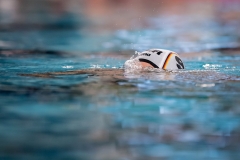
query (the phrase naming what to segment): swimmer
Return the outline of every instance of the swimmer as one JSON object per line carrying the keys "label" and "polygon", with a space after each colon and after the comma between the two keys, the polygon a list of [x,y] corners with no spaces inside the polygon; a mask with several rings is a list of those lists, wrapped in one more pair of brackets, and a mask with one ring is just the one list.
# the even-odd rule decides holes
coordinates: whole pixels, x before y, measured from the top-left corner
{"label": "swimmer", "polygon": [[22,74],[20,75],[27,76],[32,76],[37,77],[50,78],[59,75],[81,74],[86,74],[98,76],[105,76],[109,75],[120,76],[120,77],[124,75],[124,69],[126,70],[129,71],[134,68],[140,70],[144,69],[157,68],[155,69],[173,70],[184,69],[184,65],[178,54],[172,51],[163,49],[151,49],[146,51],[139,53],[141,52],[135,52],[137,53],[137,57],[131,59],[126,61],[123,69],[86,69],[73,71],[59,72],[46,73],[40,74],[42,73],[36,74]]}
{"label": "swimmer", "polygon": [[[151,49],[140,53],[138,52],[136,52],[137,56],[136,58],[132,58],[129,60],[125,62],[125,68],[130,68],[133,67],[131,66],[136,67],[137,64],[140,68],[158,68],[166,70],[173,70],[184,69],[184,65],[178,54],[172,51],[163,49]],[[131,64],[132,62],[136,64]]]}
{"label": "swimmer", "polygon": [[[19,74],[25,76],[37,77],[46,78],[55,78],[62,75],[72,75],[85,74],[89,76],[89,77],[93,76],[101,78],[101,80],[114,81],[112,82],[125,81],[133,78],[142,78],[152,80],[170,80],[199,82],[210,81],[224,81],[239,80],[239,77],[228,76],[212,70],[193,70],[191,71],[187,70],[183,70],[185,67],[183,63],[178,54],[172,51],[161,49],[151,49],[140,53],[136,52],[138,56],[133,57],[125,62],[124,68],[114,69],[98,69],[100,68],[94,69],[85,69],[72,71],[56,72],[39,73],[31,74]],[[212,77],[216,77],[213,80]]]}

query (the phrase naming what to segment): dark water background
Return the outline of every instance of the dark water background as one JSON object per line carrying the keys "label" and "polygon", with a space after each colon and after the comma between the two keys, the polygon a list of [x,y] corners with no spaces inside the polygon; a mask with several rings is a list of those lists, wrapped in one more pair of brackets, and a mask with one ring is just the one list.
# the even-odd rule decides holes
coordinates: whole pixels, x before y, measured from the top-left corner
{"label": "dark water background", "polygon": [[[141,160],[160,159],[174,160],[183,159],[239,160],[240,128],[239,108],[240,84],[240,42],[240,6],[238,1],[211,1],[201,2],[177,1],[175,5],[164,1],[160,11],[154,12],[158,6],[146,9],[146,2],[127,3],[127,1],[118,6],[107,8],[108,1],[104,6],[110,11],[102,14],[101,6],[89,14],[84,10],[85,15],[79,18],[77,22],[73,21],[68,22],[64,21],[67,16],[53,23],[43,19],[41,23],[35,23],[33,16],[23,22],[11,23],[1,22],[0,43],[0,159],[8,160],[13,159],[23,160],[46,159],[68,159],[124,160],[137,159]],[[167,73],[161,73],[160,77],[165,77],[157,79],[154,73],[138,76],[132,75],[125,80],[120,80],[112,78],[104,79],[100,76],[80,75],[60,75],[53,78],[45,78],[22,76],[20,74],[27,74],[85,69],[90,68],[122,68],[125,61],[133,55],[135,50],[142,51],[150,48],[163,48],[176,51],[182,58],[185,64],[186,70],[169,77]],[[115,13],[122,10],[128,12]],[[121,8],[133,9],[128,11]]]}

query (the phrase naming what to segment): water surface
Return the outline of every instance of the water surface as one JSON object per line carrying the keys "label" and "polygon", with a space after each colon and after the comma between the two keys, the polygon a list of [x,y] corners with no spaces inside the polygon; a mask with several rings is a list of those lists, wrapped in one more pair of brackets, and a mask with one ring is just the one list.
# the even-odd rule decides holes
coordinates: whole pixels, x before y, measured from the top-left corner
{"label": "water surface", "polygon": [[[113,159],[169,159],[173,160],[182,159],[216,159],[221,160],[238,159],[239,155],[240,129],[239,108],[240,84],[239,27],[230,23],[223,25],[215,20],[203,19],[198,23],[185,15],[185,21],[176,23],[177,17],[153,17],[148,20],[152,27],[140,29],[118,30],[108,34],[99,34],[83,33],[77,30],[57,30],[5,31],[0,32],[0,76],[0,155],[1,159],[96,159],[100,160]],[[181,56],[185,64],[186,69],[182,71],[166,72],[146,72],[125,74],[120,77],[86,74],[55,75],[54,77],[39,77],[25,76],[21,74],[36,74],[50,72],[62,72],[93,68],[108,69],[123,69],[124,62],[132,56],[135,50],[142,51],[151,48],[162,48],[174,50]],[[169,24],[165,27],[160,21]]]}

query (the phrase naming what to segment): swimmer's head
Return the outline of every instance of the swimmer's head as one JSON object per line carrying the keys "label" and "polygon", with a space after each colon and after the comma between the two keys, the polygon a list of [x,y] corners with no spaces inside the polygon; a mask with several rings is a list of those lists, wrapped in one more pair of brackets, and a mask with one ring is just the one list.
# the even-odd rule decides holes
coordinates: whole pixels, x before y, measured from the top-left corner
{"label": "swimmer's head", "polygon": [[184,65],[178,54],[172,51],[163,49],[149,49],[151,50],[144,51],[140,53],[138,53],[138,55],[136,58],[139,62],[142,68],[143,67],[147,67],[160,68],[166,70],[171,70],[184,69]]}

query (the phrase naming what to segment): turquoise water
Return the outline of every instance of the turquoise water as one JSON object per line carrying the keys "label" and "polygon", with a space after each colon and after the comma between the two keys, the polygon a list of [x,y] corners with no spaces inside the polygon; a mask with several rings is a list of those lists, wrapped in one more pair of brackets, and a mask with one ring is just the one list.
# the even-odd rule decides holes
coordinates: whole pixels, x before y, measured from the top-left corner
{"label": "turquoise water", "polygon": [[[120,30],[104,35],[68,30],[51,31],[45,30],[0,32],[0,74],[0,159],[32,159],[92,159],[101,160],[114,159],[118,160],[135,159],[167,159],[172,160],[185,159],[215,159],[220,160],[239,159],[240,125],[239,113],[240,93],[240,58],[238,25],[222,25],[218,23],[209,23],[209,19],[198,23],[187,21],[178,23],[178,28],[158,25],[158,19],[154,18],[149,20],[152,24],[152,28],[133,30]],[[186,70],[176,72],[146,73],[126,75],[126,79],[109,78],[105,79],[100,76],[80,75],[60,75],[53,78],[43,78],[19,75],[26,74],[75,70],[91,68],[122,68],[125,61],[131,57],[135,50],[142,51],[151,48],[162,48],[174,50],[179,53],[185,64]],[[165,20],[168,24],[174,18]]]}

